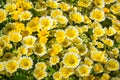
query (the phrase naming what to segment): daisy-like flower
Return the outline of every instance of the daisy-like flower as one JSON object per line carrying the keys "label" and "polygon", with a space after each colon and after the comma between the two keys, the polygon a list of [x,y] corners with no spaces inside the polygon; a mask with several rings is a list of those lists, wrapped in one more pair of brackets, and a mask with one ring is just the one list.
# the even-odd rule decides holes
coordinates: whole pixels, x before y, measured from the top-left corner
{"label": "daisy-like flower", "polygon": [[104,0],[93,0],[93,2],[98,8],[102,8],[106,5],[105,4]]}
{"label": "daisy-like flower", "polygon": [[48,5],[50,8],[54,8],[54,9],[58,8],[59,3],[58,5],[57,1],[53,0],[48,0]]}
{"label": "daisy-like flower", "polygon": [[116,31],[118,34],[120,31],[120,22],[114,22],[112,26]]}
{"label": "daisy-like flower", "polygon": [[54,75],[53,76],[54,80],[61,80],[62,78],[62,74],[61,76],[60,72],[56,72],[52,74]]}
{"label": "daisy-like flower", "polygon": [[73,68],[77,67],[78,66],[80,62],[80,58],[78,54],[74,53],[70,52],[72,53],[65,53],[64,57],[63,58],[63,63],[66,67]]}
{"label": "daisy-like flower", "polygon": [[50,57],[50,64],[52,65],[56,65],[59,61],[59,57],[57,56],[54,56]]}
{"label": "daisy-like flower", "polygon": [[109,27],[109,29],[105,29],[105,33],[109,36],[111,36],[115,34],[116,32],[116,31],[113,27]]}
{"label": "daisy-like flower", "polygon": [[105,34],[105,30],[103,28],[99,27],[95,27],[93,30],[94,35],[95,35],[99,37],[103,36]]}
{"label": "daisy-like flower", "polygon": [[35,42],[34,47],[33,49],[35,54],[39,56],[42,56],[46,54],[46,48],[45,44],[37,43],[36,44]]}
{"label": "daisy-like flower", "polygon": [[18,54],[27,54],[28,50],[25,46],[22,46],[18,48]]}
{"label": "daisy-like flower", "polygon": [[72,42],[73,44],[78,45],[83,43],[83,40],[79,37],[77,37],[73,39]]}
{"label": "daisy-like flower", "polygon": [[94,65],[93,68],[94,72],[97,73],[102,73],[103,71],[103,66],[99,63],[98,63]]}
{"label": "daisy-like flower", "polygon": [[17,72],[17,70],[19,67],[19,65],[17,61],[13,60],[10,60],[5,63],[5,67],[7,71],[7,72],[12,73],[14,73],[16,70]]}
{"label": "daisy-like flower", "polygon": [[59,71],[61,73],[59,74],[63,76],[61,77],[67,78],[74,73],[74,69],[73,68],[61,67]]}
{"label": "daisy-like flower", "polygon": [[78,72],[80,76],[85,77],[83,76],[88,76],[90,74],[91,68],[90,66],[83,64],[84,65],[80,65],[77,69],[77,73]]}
{"label": "daisy-like flower", "polygon": [[53,24],[53,18],[52,20],[50,16],[45,16],[44,18],[44,16],[40,18],[40,28],[43,29],[47,29],[47,30],[51,29],[51,28]]}
{"label": "daisy-like flower", "polygon": [[76,23],[80,23],[84,21],[84,19],[81,13],[77,12],[71,12],[69,15],[70,19]]}
{"label": "daisy-like flower", "polygon": [[56,19],[60,24],[67,24],[68,20],[65,16],[57,16]]}
{"label": "daisy-like flower", "polygon": [[86,54],[88,50],[89,49],[85,46],[87,45],[81,44],[77,45],[76,47],[78,50],[80,55],[82,56]]}
{"label": "daisy-like flower", "polygon": [[22,35],[18,32],[10,32],[9,35],[10,41],[17,42],[21,41],[22,39]]}
{"label": "daisy-like flower", "polygon": [[117,0],[104,0],[106,4],[109,4],[115,2]]}
{"label": "daisy-like flower", "polygon": [[111,5],[110,9],[113,13],[114,14],[119,14],[120,12],[120,4],[115,4]]}
{"label": "daisy-like flower", "polygon": [[78,36],[78,30],[73,26],[68,26],[65,30],[65,34],[68,39],[72,40]]}
{"label": "daisy-like flower", "polygon": [[63,12],[61,10],[57,9],[51,11],[51,16],[52,18],[56,18],[58,15],[62,16],[63,14]]}
{"label": "daisy-like flower", "polygon": [[64,30],[56,30],[55,37],[56,37],[56,41],[59,43],[62,43],[65,39],[65,34]]}
{"label": "daisy-like flower", "polygon": [[36,37],[32,36],[26,36],[25,38],[24,36],[22,43],[23,41],[23,45],[24,45],[28,48],[33,47],[34,44],[36,40]]}
{"label": "daisy-like flower", "polygon": [[109,59],[111,60],[108,60],[105,66],[107,70],[112,71],[116,71],[120,69],[120,65],[118,61],[114,59]]}
{"label": "daisy-like flower", "polygon": [[92,66],[93,62],[90,58],[86,57],[85,56],[84,62],[86,65],[91,66]]}
{"label": "daisy-like flower", "polygon": [[101,78],[101,80],[109,80],[110,79],[110,75],[106,73],[104,73]]}
{"label": "daisy-like flower", "polygon": [[23,21],[30,20],[32,16],[32,13],[29,11],[24,11],[20,13],[19,18],[22,22]]}
{"label": "daisy-like flower", "polygon": [[38,68],[42,70],[46,70],[47,69],[47,65],[43,62],[39,62],[34,66],[37,68]]}
{"label": "daisy-like flower", "polygon": [[3,48],[0,47],[0,57],[4,56],[3,55]]}
{"label": "daisy-like flower", "polygon": [[77,48],[75,47],[71,47],[70,49],[69,47],[67,51],[70,52],[77,53],[78,55],[79,52]]}
{"label": "daisy-like flower", "polygon": [[59,8],[63,11],[68,11],[70,9],[70,5],[66,4],[68,3],[62,2],[59,4]]}
{"label": "daisy-like flower", "polygon": [[78,6],[85,7],[91,6],[90,5],[92,1],[93,0],[91,0],[79,0],[78,2]]}
{"label": "daisy-like flower", "polygon": [[4,7],[7,12],[10,13],[11,13],[16,10],[16,5],[13,3],[7,3]]}
{"label": "daisy-like flower", "polygon": [[115,44],[114,43],[112,39],[106,38],[107,39],[102,39],[102,42],[107,45],[111,47]]}
{"label": "daisy-like flower", "polygon": [[1,23],[6,20],[7,14],[5,10],[1,9],[0,10],[0,23]]}
{"label": "daisy-like flower", "polygon": [[105,16],[103,11],[99,9],[96,8],[92,10],[90,14],[90,18],[96,21],[100,22],[104,20],[105,20]]}
{"label": "daisy-like flower", "polygon": [[97,51],[93,52],[92,50],[91,55],[91,59],[95,61],[103,61],[105,57],[104,53],[100,52],[102,51],[99,51],[95,52]]}
{"label": "daisy-like flower", "polygon": [[25,57],[21,57],[19,61],[20,68],[24,70],[30,70],[28,69],[32,68],[33,62],[31,58],[29,57],[23,56]]}
{"label": "daisy-like flower", "polygon": [[0,71],[4,70],[4,66],[3,62],[0,62]]}
{"label": "daisy-like flower", "polygon": [[34,77],[38,80],[40,80],[46,77],[47,77],[47,72],[46,71],[39,68],[35,68],[34,72],[33,73]]}

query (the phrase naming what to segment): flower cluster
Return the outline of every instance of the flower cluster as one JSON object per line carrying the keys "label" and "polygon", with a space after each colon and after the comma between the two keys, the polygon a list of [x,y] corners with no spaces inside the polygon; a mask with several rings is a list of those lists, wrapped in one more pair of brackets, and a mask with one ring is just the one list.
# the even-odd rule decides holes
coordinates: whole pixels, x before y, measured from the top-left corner
{"label": "flower cluster", "polygon": [[1,0],[0,3],[0,80],[120,80],[120,0]]}

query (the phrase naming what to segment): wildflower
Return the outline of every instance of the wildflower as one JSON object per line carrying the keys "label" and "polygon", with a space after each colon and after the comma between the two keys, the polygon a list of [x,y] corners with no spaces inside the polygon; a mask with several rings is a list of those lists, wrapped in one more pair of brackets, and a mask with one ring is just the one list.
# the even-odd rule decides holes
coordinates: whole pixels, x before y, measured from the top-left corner
{"label": "wildflower", "polygon": [[40,28],[43,29],[47,29],[47,30],[51,29],[51,28],[53,24],[53,19],[50,19],[52,18],[48,16],[44,17],[44,16],[40,18]]}
{"label": "wildflower", "polygon": [[35,68],[34,72],[33,73],[34,77],[38,80],[40,80],[46,77],[47,77],[47,72],[46,71],[39,68]]}
{"label": "wildflower", "polygon": [[7,18],[7,14],[5,10],[1,9],[0,10],[0,23],[1,23],[7,19],[6,16]]}
{"label": "wildflower", "polygon": [[109,27],[109,29],[105,29],[106,34],[109,36],[111,36],[115,34],[116,32],[114,28],[113,27]]}
{"label": "wildflower", "polygon": [[109,4],[115,2],[117,0],[104,0],[106,4]]}
{"label": "wildflower", "polygon": [[59,43],[62,43],[65,39],[65,34],[64,30],[56,30],[55,37],[56,37],[56,41]]}
{"label": "wildflower", "polygon": [[70,19],[76,23],[80,23],[84,21],[84,19],[82,15],[80,14],[82,13],[76,12],[71,12],[69,15]]}
{"label": "wildflower", "polygon": [[22,46],[18,48],[18,53],[21,54],[27,54],[28,50],[25,46]]}
{"label": "wildflower", "polygon": [[115,4],[111,5],[110,9],[113,13],[114,14],[119,14],[120,10],[120,4]]}
{"label": "wildflower", "polygon": [[81,65],[77,68],[77,72],[78,72],[80,76],[85,77],[83,76],[88,76],[90,73],[91,69],[92,68],[84,64],[82,65]]}
{"label": "wildflower", "polygon": [[63,63],[66,67],[73,68],[77,67],[78,66],[80,62],[80,58],[78,54],[74,53],[70,52],[72,53],[66,53],[63,58]]}
{"label": "wildflower", "polygon": [[19,18],[22,22],[23,21],[30,20],[32,16],[32,13],[29,11],[24,11],[20,13]]}
{"label": "wildflower", "polygon": [[37,68],[38,68],[42,70],[46,70],[47,69],[47,65],[43,62],[39,62],[34,66]]}
{"label": "wildflower", "polygon": [[48,0],[48,6],[51,8],[58,8],[58,4],[57,1],[52,0]]}
{"label": "wildflower", "polygon": [[109,80],[110,78],[109,74],[105,73],[104,73],[101,78],[101,80]]}
{"label": "wildflower", "polygon": [[105,16],[103,11],[102,10],[95,8],[97,9],[92,10],[90,14],[90,18],[96,21],[100,22],[104,20],[105,20]]}
{"label": "wildflower", "polygon": [[99,64],[95,64],[93,67],[94,72],[99,73],[103,72],[103,66],[102,65],[98,63]]}
{"label": "wildflower", "polygon": [[53,74],[53,78],[56,80],[58,80],[62,79],[62,74],[61,76],[60,72],[56,72],[54,73]]}
{"label": "wildflower", "polygon": [[3,62],[0,62],[0,71],[4,70],[4,66]]}
{"label": "wildflower", "polygon": [[9,35],[10,41],[17,42],[21,41],[22,39],[22,35],[20,33],[16,32],[10,32]]}
{"label": "wildflower", "polygon": [[62,67],[61,67],[59,71],[60,72],[60,76],[61,75],[65,78],[67,78],[74,73],[74,72],[72,68]]}
{"label": "wildflower", "polygon": [[67,11],[71,8],[70,7],[67,3],[63,2],[62,1],[59,5],[59,8],[63,11]]}
{"label": "wildflower", "polygon": [[78,30],[73,26],[68,26],[65,30],[65,34],[67,38],[71,40],[77,37],[78,35]]}
{"label": "wildflower", "polygon": [[52,18],[56,18],[58,16],[62,16],[63,14],[63,12],[61,10],[57,9],[51,11],[51,16]]}
{"label": "wildflower", "polygon": [[84,62],[86,65],[91,66],[92,66],[93,62],[90,58],[86,57],[85,56]]}
{"label": "wildflower", "polygon": [[19,67],[18,63],[16,63],[18,62],[14,60],[10,60],[5,63],[5,67],[7,71],[7,72],[12,73],[14,73],[16,70],[17,72],[17,70]]}
{"label": "wildflower", "polygon": [[34,44],[36,40],[36,37],[32,36],[27,36],[23,38],[23,45],[24,45],[28,48],[33,47]]}
{"label": "wildflower", "polygon": [[92,1],[93,0],[91,0],[79,0],[78,2],[78,6],[85,7],[91,6],[90,5]]}
{"label": "wildflower", "polygon": [[5,8],[5,10],[9,13],[11,13],[16,10],[16,5],[13,3],[7,3],[4,8]]}
{"label": "wildflower", "polygon": [[99,27],[95,27],[93,30],[94,35],[98,36],[99,37],[103,36],[105,34],[105,30],[104,29]]}
{"label": "wildflower", "polygon": [[59,57],[57,56],[54,56],[50,57],[50,64],[52,65],[56,65],[59,61]]}
{"label": "wildflower", "polygon": [[24,70],[28,70],[28,69],[32,68],[33,62],[31,58],[29,57],[23,56],[25,57],[21,57],[19,61],[20,68]]}
{"label": "wildflower", "polygon": [[111,47],[115,44],[114,43],[113,40],[112,40],[108,38],[104,39],[103,38],[102,42],[107,45]]}
{"label": "wildflower", "polygon": [[57,16],[56,19],[60,24],[67,24],[68,20],[65,16]]}
{"label": "wildflower", "polygon": [[114,59],[111,59],[107,61],[106,65],[106,69],[110,71],[117,71],[118,70],[120,66],[119,67],[119,62],[118,61]]}
{"label": "wildflower", "polygon": [[105,4],[104,0],[93,0],[93,2],[95,5],[96,6],[99,8],[102,8],[106,5]]}

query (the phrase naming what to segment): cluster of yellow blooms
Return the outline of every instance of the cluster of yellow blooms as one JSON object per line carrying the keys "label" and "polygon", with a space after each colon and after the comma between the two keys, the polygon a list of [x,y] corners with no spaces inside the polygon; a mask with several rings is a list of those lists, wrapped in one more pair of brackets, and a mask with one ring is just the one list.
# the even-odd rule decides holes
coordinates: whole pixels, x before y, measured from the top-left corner
{"label": "cluster of yellow blooms", "polygon": [[[0,35],[0,80],[6,80],[5,78],[12,80],[35,80],[33,79],[39,80],[43,79],[44,80],[120,80],[120,22],[120,0],[8,0],[4,0],[0,2],[0,28],[1,26]],[[21,78],[21,74],[26,75],[24,79]],[[18,76],[17,79],[14,77]]]}

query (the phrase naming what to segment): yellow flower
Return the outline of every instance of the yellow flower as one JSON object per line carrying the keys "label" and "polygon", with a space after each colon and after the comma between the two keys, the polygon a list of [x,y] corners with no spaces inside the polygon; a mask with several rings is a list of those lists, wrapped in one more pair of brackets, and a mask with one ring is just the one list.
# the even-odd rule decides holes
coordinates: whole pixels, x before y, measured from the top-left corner
{"label": "yellow flower", "polygon": [[53,76],[54,80],[61,80],[62,78],[62,74],[61,76],[60,72],[56,72],[52,74],[54,75]]}
{"label": "yellow flower", "polygon": [[104,13],[110,13],[110,12],[109,8],[104,7],[104,9],[103,7]]}
{"label": "yellow flower", "polygon": [[84,21],[84,19],[82,15],[80,14],[82,13],[76,12],[71,12],[69,15],[70,19],[76,23],[80,23]]}
{"label": "yellow flower", "polygon": [[1,37],[0,39],[0,48],[2,48],[6,47],[6,43]]}
{"label": "yellow flower", "polygon": [[104,35],[105,34],[105,30],[103,28],[99,27],[95,27],[93,30],[93,32],[96,36],[100,37]]}
{"label": "yellow flower", "polygon": [[56,30],[55,37],[56,37],[56,41],[59,43],[62,43],[65,39],[65,34],[64,30]]}
{"label": "yellow flower", "polygon": [[71,47],[69,48],[68,48],[67,52],[71,52],[76,53],[78,54],[79,52],[77,48],[75,47]]}
{"label": "yellow flower", "polygon": [[63,14],[63,12],[61,10],[57,9],[51,11],[51,16],[52,18],[56,18],[58,15],[62,16]]}
{"label": "yellow flower", "polygon": [[35,70],[33,72],[34,77],[38,80],[40,80],[46,77],[47,77],[47,72],[46,71],[39,68],[35,68]]}
{"label": "yellow flower", "polygon": [[24,24],[19,22],[16,22],[14,23],[16,30],[20,31],[25,29],[25,25]]}
{"label": "yellow flower", "polygon": [[25,46],[22,46],[18,48],[18,54],[27,54],[28,50]]}
{"label": "yellow flower", "polygon": [[4,66],[3,62],[0,62],[0,71],[3,71],[4,70]]}
{"label": "yellow flower", "polygon": [[12,73],[14,73],[16,70],[17,72],[17,70],[19,67],[18,63],[16,63],[18,62],[14,60],[10,60],[5,63],[5,67],[7,71],[7,72]]}
{"label": "yellow flower", "polygon": [[50,16],[45,16],[44,18],[44,16],[40,18],[40,28],[43,29],[47,29],[47,30],[51,29],[51,28],[53,24],[53,18],[52,20]]}
{"label": "yellow flower", "polygon": [[87,65],[84,64],[82,65],[77,68],[77,72],[78,72],[80,76],[85,77],[83,76],[88,76],[90,73],[91,69],[92,68]]}
{"label": "yellow flower", "polygon": [[98,63],[94,65],[93,68],[94,72],[97,73],[102,73],[103,71],[103,66],[100,64]]}
{"label": "yellow flower", "polygon": [[109,27],[109,29],[105,29],[106,34],[109,36],[111,36],[115,34],[116,32],[114,28],[113,27]]}
{"label": "yellow flower", "polygon": [[67,24],[68,20],[65,16],[57,16],[56,19],[60,24]]}
{"label": "yellow flower", "polygon": [[90,18],[86,15],[84,17],[84,23],[88,24],[92,23],[91,22]]}
{"label": "yellow flower", "polygon": [[107,39],[103,39],[102,42],[107,45],[111,47],[115,44],[114,43],[112,39],[106,38]]}
{"label": "yellow flower", "polygon": [[1,23],[6,20],[7,14],[5,10],[1,9],[0,10],[0,23]]}
{"label": "yellow flower", "polygon": [[93,29],[97,27],[102,28],[102,26],[99,22],[95,21],[91,24],[90,28],[92,28]]}
{"label": "yellow flower", "polygon": [[99,8],[102,8],[106,5],[105,4],[104,0],[93,0],[93,2],[95,5],[96,6]]}
{"label": "yellow flower", "polygon": [[92,66],[93,62],[90,58],[85,57],[84,62],[86,65],[91,66]]}
{"label": "yellow flower", "polygon": [[97,51],[93,52],[92,50],[91,55],[91,59],[95,61],[103,61],[105,57],[104,53],[100,52],[102,51]]}
{"label": "yellow flower", "polygon": [[39,36],[37,37],[48,37],[49,36],[49,32],[50,31],[46,30],[42,29],[44,30],[39,31],[37,35]]}
{"label": "yellow flower", "polygon": [[33,32],[38,31],[39,31],[40,27],[39,22],[39,18],[38,17],[34,17],[34,18],[29,21],[31,22],[28,22],[27,26],[29,29],[30,27]]}
{"label": "yellow flower", "polygon": [[116,31],[117,32],[119,33],[120,31],[120,22],[114,22],[112,26]]}
{"label": "yellow flower", "polygon": [[114,59],[111,59],[107,61],[106,65],[105,65],[107,70],[111,71],[115,71],[119,70],[119,68],[120,66],[118,61]]}
{"label": "yellow flower", "polygon": [[59,61],[59,57],[57,56],[54,56],[50,57],[50,64],[52,65],[56,65]]}
{"label": "yellow flower", "polygon": [[51,8],[58,8],[58,4],[57,1],[52,0],[48,0],[48,6]]}
{"label": "yellow flower", "polygon": [[101,78],[101,80],[109,80],[110,78],[109,74],[105,73],[104,73]]}
{"label": "yellow flower", "polygon": [[21,31],[21,33],[23,37],[28,36],[31,34],[32,34],[32,32],[31,28],[26,27],[25,29]]}
{"label": "yellow flower", "polygon": [[62,1],[59,5],[59,8],[63,11],[67,11],[71,8],[70,7],[67,3],[63,2]]}
{"label": "yellow flower", "polygon": [[47,65],[43,62],[39,62],[34,66],[37,68],[38,68],[42,70],[46,70],[47,69]]}
{"label": "yellow flower", "polygon": [[61,75],[65,78],[67,78],[74,73],[74,70],[72,68],[62,67],[61,67],[59,71],[60,72],[60,76]]}
{"label": "yellow flower", "polygon": [[92,10],[90,14],[90,18],[96,21],[100,22],[104,20],[105,20],[105,16],[103,11],[99,9],[96,8]]}
{"label": "yellow flower", "polygon": [[91,0],[79,0],[78,2],[78,6],[85,7],[91,6],[90,5],[92,1],[93,0]]}
{"label": "yellow flower", "polygon": [[101,42],[97,42],[97,47],[100,48],[104,48],[104,44]]}
{"label": "yellow flower", "polygon": [[81,44],[80,44],[75,47],[78,49],[79,53],[79,55],[83,56],[84,55],[87,53],[88,49],[86,46],[87,45]]}
{"label": "yellow flower", "polygon": [[114,56],[119,54],[119,49],[118,48],[114,48],[111,50],[111,54],[114,55]]}
{"label": "yellow flower", "polygon": [[10,32],[9,35],[10,41],[17,42],[21,41],[22,39],[22,35],[20,33],[16,32]]}
{"label": "yellow flower", "polygon": [[65,53],[64,57],[63,58],[63,63],[66,67],[73,68],[77,67],[79,65],[80,59],[79,55],[75,53],[69,52],[70,53]]}
{"label": "yellow flower", "polygon": [[30,20],[32,16],[32,13],[29,11],[24,11],[20,13],[19,18],[21,21]]}
{"label": "yellow flower", "polygon": [[29,57],[23,56],[25,57],[21,57],[19,61],[20,68],[24,70],[28,70],[28,69],[32,68],[33,62],[31,58]]}
{"label": "yellow flower", "polygon": [[65,34],[68,39],[72,40],[78,36],[78,30],[73,26],[68,26],[65,30]]}
{"label": "yellow flower", "polygon": [[66,39],[60,44],[64,47],[68,47],[71,43],[68,39]]}
{"label": "yellow flower", "polygon": [[16,5],[13,3],[7,3],[4,8],[5,8],[6,11],[11,14],[12,12],[16,10]]}
{"label": "yellow flower", "polygon": [[36,40],[36,37],[32,36],[27,36],[23,38],[23,45],[24,45],[28,48],[33,47],[34,44]]}
{"label": "yellow flower", "polygon": [[110,9],[113,13],[114,14],[119,14],[120,12],[120,4],[113,4],[110,8]]}
{"label": "yellow flower", "polygon": [[4,56],[3,55],[3,48],[0,47],[0,57]]}
{"label": "yellow flower", "polygon": [[39,43],[35,43],[34,46],[34,48],[33,49],[35,54],[39,56],[42,56],[46,54],[46,46],[43,44]]}
{"label": "yellow flower", "polygon": [[106,4],[109,4],[115,2],[117,0],[104,0]]}
{"label": "yellow flower", "polygon": [[73,44],[78,45],[83,43],[83,40],[79,37],[77,37],[73,39],[72,42]]}
{"label": "yellow flower", "polygon": [[47,37],[40,37],[39,40],[40,43],[45,44],[47,43],[48,39]]}

